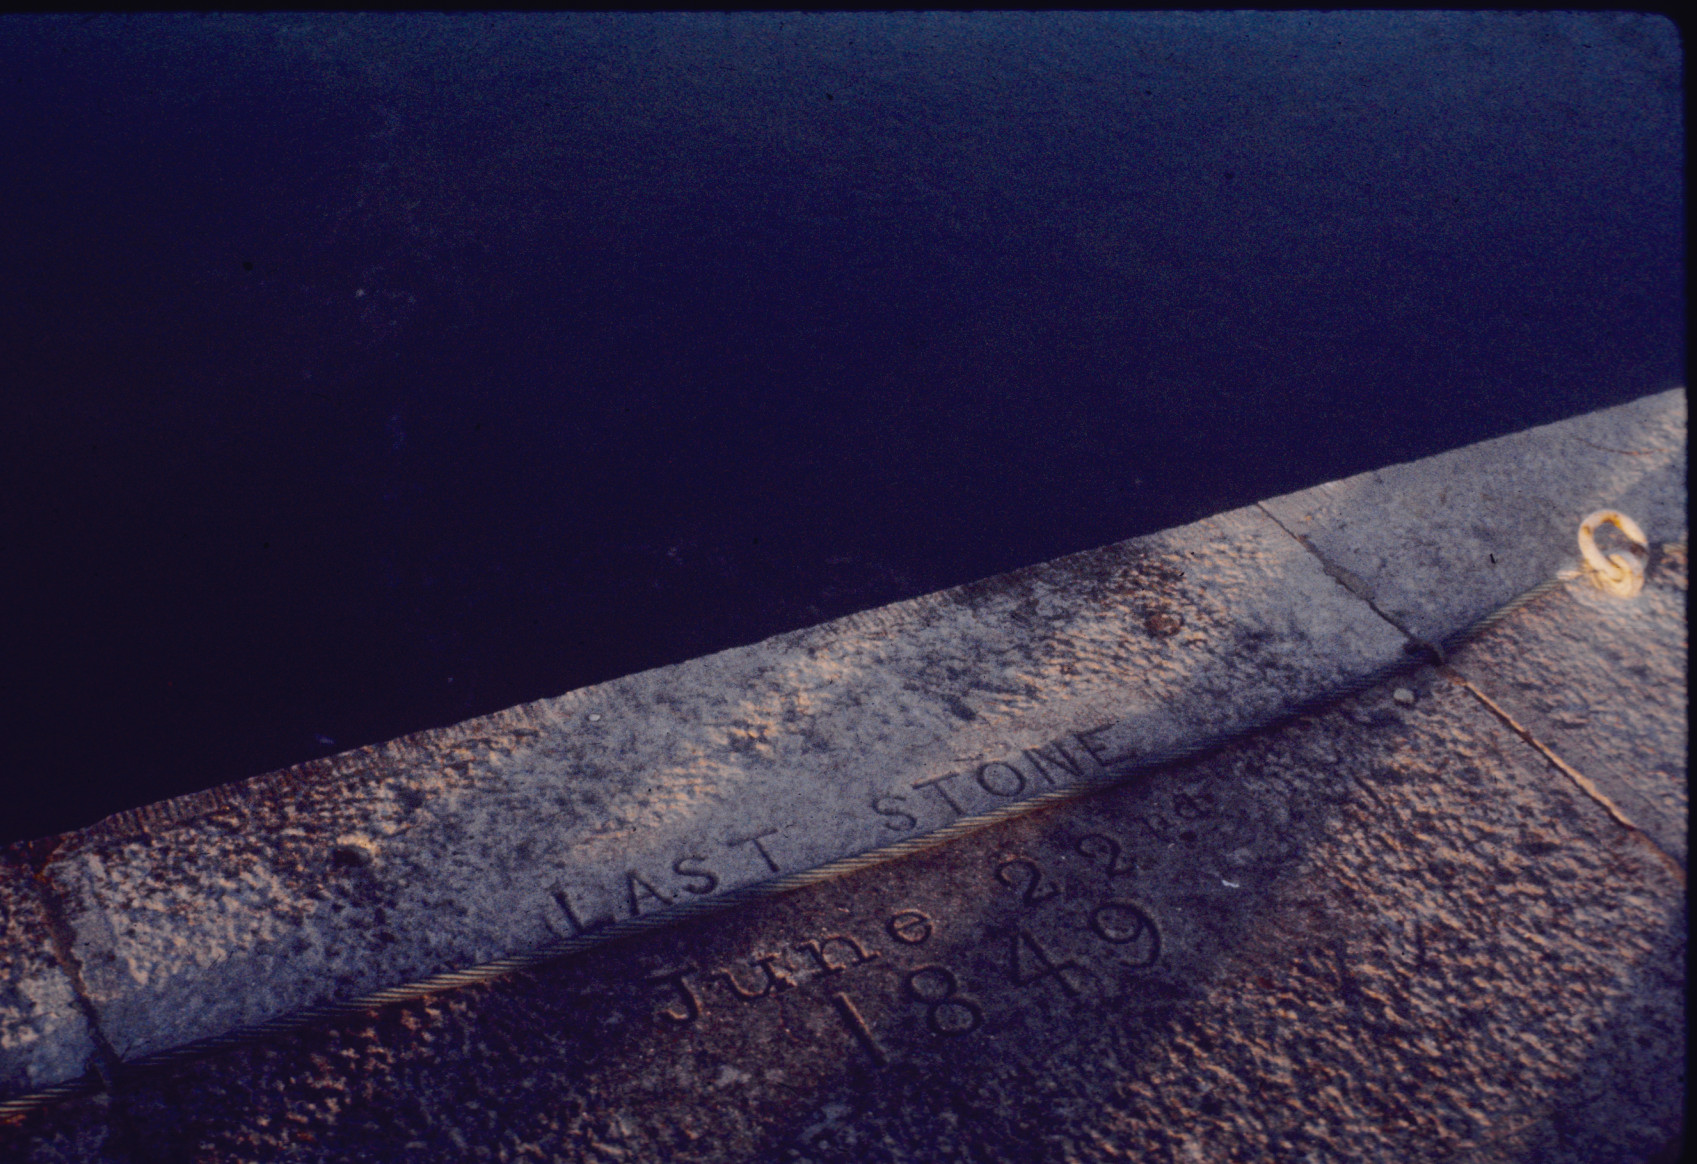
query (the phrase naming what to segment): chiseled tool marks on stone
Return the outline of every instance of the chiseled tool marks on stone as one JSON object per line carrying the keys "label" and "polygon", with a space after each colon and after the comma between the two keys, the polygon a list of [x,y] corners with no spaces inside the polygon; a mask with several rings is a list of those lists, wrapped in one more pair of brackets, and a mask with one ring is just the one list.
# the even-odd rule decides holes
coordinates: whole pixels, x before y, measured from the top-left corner
{"label": "chiseled tool marks on stone", "polygon": [[[1397,663],[1402,640],[1322,572],[1311,556],[1256,510],[1242,510],[1195,524],[369,749],[227,790],[201,813],[156,815],[144,832],[97,829],[64,845],[44,873],[65,901],[86,985],[106,1034],[122,1058],[138,1058],[296,1011],[570,938],[601,920],[648,916],[930,831],[1116,765],[1263,724],[1277,714]],[[1080,734],[1116,722],[1114,753],[1093,752]]]}
{"label": "chiseled tool marks on stone", "polygon": [[95,1051],[88,1024],[77,1002],[74,986],[55,958],[49,920],[27,862],[21,859],[20,846],[0,853],[0,1101],[75,1080],[90,1067]]}
{"label": "chiseled tool marks on stone", "polygon": [[[501,952],[498,937],[476,928],[482,918],[516,905],[502,875],[513,854],[476,845],[480,820],[509,810],[514,790],[501,778],[515,751],[538,731],[527,707],[338,756],[331,781],[320,764],[304,779],[274,773],[224,797],[224,806],[144,834],[66,843],[43,872],[64,903],[86,989],[117,1052],[123,1056],[250,1024],[311,1003],[359,991],[398,966]],[[478,860],[484,863],[470,888],[462,871]],[[545,818],[551,805],[521,805]]]}
{"label": "chiseled tool marks on stone", "polygon": [[1525,729],[1592,782],[1648,836],[1683,865],[1687,861],[1688,767],[1688,631],[1686,619],[1688,560],[1685,545],[1655,547],[1643,590],[1632,599],[1611,598],[1580,577],[1564,584],[1456,652],[1451,664]]}
{"label": "chiseled tool marks on stone", "polygon": [[[159,1159],[460,1160],[917,1161],[969,1159],[1324,1160],[1571,1164],[1652,1159],[1679,1131],[1682,1100],[1685,948],[1684,895],[1665,869],[1463,691],[1423,670],[1141,780],[999,824],[940,848],[469,989],[440,994],[142,1074],[112,1104],[74,1101],[0,1133],[0,1150],[40,1164],[120,1159],[126,1143],[145,1144]],[[1104,900],[1135,904],[1161,941],[1124,940],[1136,915],[1116,906],[1109,929],[1092,929]],[[1390,692],[1404,685],[1417,696],[1405,707]]]}
{"label": "chiseled tool marks on stone", "polygon": [[1385,468],[1263,502],[1263,508],[1315,550],[1339,578],[1420,639],[1439,643],[1579,559],[1575,534],[1582,517],[1598,508],[1616,508],[1637,520],[1653,543],[1683,540],[1686,523],[1686,398],[1681,388],[1411,463]]}
{"label": "chiseled tool marks on stone", "polygon": [[[321,1004],[547,945],[606,919],[645,918],[949,825],[1065,783],[1248,729],[1395,663],[1399,637],[1357,599],[1386,579],[1336,562],[1323,520],[1266,506],[1290,530],[1313,518],[1305,549],[1252,509],[446,728],[129,815],[68,840],[44,874],[65,900],[87,989],[119,1054],[137,1058]],[[1567,465],[1571,448],[1592,446],[1635,467],[1647,529],[1671,524],[1666,449],[1645,439],[1683,429],[1683,400],[1663,397],[1512,439],[1524,466]],[[1454,485],[1470,463],[1491,478],[1493,457],[1450,455],[1442,474],[1417,464],[1372,477],[1375,489],[1396,478],[1418,497],[1435,476]],[[1511,521],[1490,533],[1522,564],[1555,553],[1529,544],[1547,531]],[[1351,512],[1331,511],[1332,527],[1367,522],[1374,496],[1357,488]],[[1456,533],[1391,516],[1414,541]],[[1463,628],[1481,603],[1466,599],[1439,635]],[[1630,487],[1605,497],[1631,508]]]}
{"label": "chiseled tool marks on stone", "polygon": [[1684,946],[1684,887],[1652,857],[1461,690],[1422,680],[1414,707],[1400,708],[1381,689],[1302,725],[1232,746],[1220,760],[1226,786],[1242,786],[1242,795],[1320,811],[1320,831],[1231,952],[1231,969],[1177,1014],[1158,1053],[1143,1059],[1115,1118],[1097,1131],[1103,1141],[1144,1142],[1165,1135],[1175,1158],[1542,1160],[1642,1159],[1667,1143],[1680,1124]]}

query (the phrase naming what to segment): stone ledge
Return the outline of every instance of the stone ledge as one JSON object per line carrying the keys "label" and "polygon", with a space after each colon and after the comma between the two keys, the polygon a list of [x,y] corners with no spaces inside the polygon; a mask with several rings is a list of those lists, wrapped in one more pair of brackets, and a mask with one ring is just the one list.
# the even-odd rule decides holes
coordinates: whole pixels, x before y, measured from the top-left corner
{"label": "stone ledge", "polygon": [[55,957],[49,915],[22,853],[0,853],[0,1004],[0,1101],[38,1091],[85,1075],[94,1063],[95,1047],[90,1028],[77,1002],[75,986]]}
{"label": "stone ledge", "polygon": [[[691,906],[1064,789],[1130,771],[1266,724],[1409,664],[1405,638],[1373,608],[1392,611],[1421,637],[1440,641],[1576,557],[1571,534],[1583,512],[1609,503],[1631,511],[1655,538],[1684,523],[1684,395],[1675,392],[855,616],[127,814],[61,840],[42,876],[62,900],[87,995],[117,1056],[131,1062],[319,1006],[598,932],[607,919],[665,919]],[[0,1061],[5,1086],[42,1088],[87,1070],[87,1038],[61,1000],[5,1029],[43,1031],[29,1068]],[[1611,442],[1576,475],[1575,450]],[[1421,578],[1445,587],[1443,601],[1420,599]]]}
{"label": "stone ledge", "polygon": [[1402,626],[1423,640],[1440,643],[1578,560],[1575,531],[1586,513],[1613,507],[1633,516],[1652,543],[1684,541],[1687,529],[1686,480],[1687,410],[1684,389],[1674,389],[1625,404],[1401,465],[1392,466],[1269,500],[1262,507],[1294,534],[1305,539],[1346,582]]}

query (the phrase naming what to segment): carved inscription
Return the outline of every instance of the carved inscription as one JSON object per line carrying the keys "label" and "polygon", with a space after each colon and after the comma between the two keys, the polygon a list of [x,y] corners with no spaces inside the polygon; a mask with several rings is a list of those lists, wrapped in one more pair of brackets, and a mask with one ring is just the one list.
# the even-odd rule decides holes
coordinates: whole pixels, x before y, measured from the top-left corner
{"label": "carved inscription", "polygon": [[614,919],[610,913],[585,920],[579,913],[567,891],[563,887],[557,886],[550,892],[552,897],[570,927],[569,937],[578,937],[611,925]]}
{"label": "carved inscription", "polygon": [[886,928],[893,939],[905,945],[921,945],[932,935],[932,922],[929,916],[918,910],[906,910],[898,913],[889,919]]}
{"label": "carved inscription", "polygon": [[713,971],[713,976],[721,979],[735,997],[743,1001],[750,1001],[766,997],[773,993],[792,989],[796,984],[791,968],[787,964],[781,969],[776,966],[783,955],[772,953],[755,954],[751,962],[758,970],[757,987],[745,988],[739,984],[736,973],[731,966]]}
{"label": "carved inscription", "polygon": [[[881,951],[848,933],[834,933],[792,944],[782,951],[758,950],[738,961],[704,971],[694,964],[647,977],[644,983],[662,988],[669,997],[657,1013],[660,1018],[680,1023],[691,1022],[710,1012],[710,1001],[752,1003],[784,993],[817,978],[831,978],[881,959]],[[910,912],[897,915],[902,933],[912,936]],[[889,924],[897,926],[896,917]]]}
{"label": "carved inscription", "polygon": [[[671,862],[667,874],[647,869],[626,869],[615,890],[603,885],[599,894],[556,883],[549,894],[558,912],[549,911],[543,919],[551,931],[563,938],[579,938],[605,928],[621,918],[639,918],[682,901],[712,895],[739,871],[745,881],[750,874],[781,873],[782,832],[775,827],[747,835],[733,835],[722,839],[722,853],[715,858],[698,852],[684,853]],[[584,901],[601,901],[599,907],[585,906]]]}
{"label": "carved inscription", "polygon": [[726,846],[734,850],[751,844],[770,872],[780,872],[780,865],[764,843],[767,839],[775,836],[781,831],[773,827],[764,831],[726,842]]}
{"label": "carved inscription", "polygon": [[[1127,894],[1126,879],[1137,872],[1122,840],[1104,833],[1088,833],[1064,842],[1086,862],[1075,861],[1065,873],[1028,854],[1002,854],[988,867],[994,898],[1015,912],[1013,925],[999,924],[990,917],[977,935],[957,935],[945,962],[932,951],[939,923],[928,911],[914,908],[897,909],[878,919],[878,932],[842,930],[755,948],[718,966],[681,965],[650,975],[644,980],[656,993],[656,1020],[676,1026],[696,1024],[722,1010],[782,1005],[823,1009],[826,1026],[878,1066],[895,1062],[914,1039],[967,1037],[987,1026],[999,982],[1004,1006],[1014,998],[1006,990],[1048,992],[1058,1002],[1084,1003],[1125,987],[1127,974],[1156,966],[1162,953],[1159,926],[1150,910]],[[807,991],[814,982],[827,984],[818,994]],[[785,1018],[784,1029],[822,1029],[799,1027]]]}
{"label": "carved inscription", "polygon": [[904,808],[908,798],[898,795],[886,795],[875,799],[870,803],[874,811],[885,818],[884,827],[896,831],[907,831],[918,827],[918,818]]}
{"label": "carved inscription", "polygon": [[689,893],[699,895],[711,894],[719,885],[718,875],[705,867],[706,857],[687,855],[675,861],[672,866],[673,873],[686,881],[682,888]]}
{"label": "carved inscription", "polygon": [[959,993],[959,981],[953,971],[943,965],[929,964],[909,972],[903,979],[904,987],[910,1000],[925,1006],[925,1022],[933,1033],[943,1036],[954,1036],[970,1033],[982,1025],[984,1018],[982,1007],[975,1001]]}
{"label": "carved inscription", "polygon": [[[829,974],[840,973],[852,967],[880,958],[879,952],[866,950],[851,936],[844,934],[828,935],[820,940],[801,943],[794,948],[799,952],[805,952],[811,955],[818,969]],[[830,951],[834,944],[838,949],[837,958],[844,959],[846,950],[846,960],[833,961]]]}
{"label": "carved inscription", "polygon": [[661,905],[669,905],[673,903],[673,898],[655,887],[652,883],[633,870],[626,873],[626,892],[630,916],[636,917],[641,915],[643,901],[657,902]]}
{"label": "carved inscription", "polygon": [[[711,1015],[717,1006],[755,1005],[818,980],[835,982],[850,971],[879,963],[885,954],[872,943],[842,931],[788,944],[784,951],[757,950],[732,963],[705,970],[693,962],[648,975],[642,982],[660,993],[655,1018],[666,1025],[688,1025]],[[983,1005],[964,991],[954,969],[932,961],[900,973],[900,1002],[917,1009],[915,1021],[935,1036],[953,1037],[977,1030],[984,1021]],[[833,989],[826,997],[837,1022],[875,1064],[886,1065],[892,1058],[860,1006],[845,989]],[[920,910],[900,910],[885,919],[883,930],[901,947],[921,947],[933,937],[935,922]]]}
{"label": "carved inscription", "polygon": [[1134,903],[1124,901],[1107,901],[1092,910],[1089,924],[1092,931],[1104,941],[1118,945],[1135,946],[1127,964],[1138,966],[1152,966],[1159,957],[1160,945],[1159,932],[1150,916]]}
{"label": "carved inscription", "polygon": [[877,1041],[866,1021],[850,998],[841,991],[831,995],[832,1003],[844,1025],[878,1065],[882,1066],[888,1063],[888,1056]]}
{"label": "carved inscription", "polygon": [[1136,870],[1135,862],[1123,854],[1119,842],[1104,834],[1092,833],[1079,838],[1075,847],[1080,854],[1102,862],[1107,879],[1133,874]]}
{"label": "carved inscription", "polygon": [[1002,885],[1021,893],[1023,904],[1036,905],[1055,898],[1060,892],[1056,886],[1044,883],[1042,872],[1035,862],[1023,857],[1016,857],[1002,862],[996,867],[995,877]]}
{"label": "carved inscription", "polygon": [[[1167,1006],[1213,940],[1219,916],[1248,916],[1259,888],[1299,851],[1289,826],[1301,816],[1277,798],[1204,779],[1136,784],[1072,810],[1024,817],[1000,833],[982,833],[933,866],[929,857],[890,875],[864,869],[841,912],[814,933],[747,935],[734,953],[669,965],[646,979],[655,1022],[677,1029],[680,1038],[720,1040],[756,1056],[773,1038],[818,1040],[819,1050],[876,1064],[948,1062],[944,1041],[1037,1036],[1037,1024],[1075,1025]],[[1075,736],[1043,747],[910,780],[912,789],[872,800],[875,835],[931,829],[952,819],[1099,774],[1101,760]],[[723,854],[680,856],[668,881],[635,870],[647,884],[626,878],[622,913],[658,907],[643,889],[677,898],[711,891],[720,864],[739,856],[757,872],[785,855],[781,834],[727,835]]]}
{"label": "carved inscription", "polygon": [[[1092,903],[1086,914],[1070,913],[1068,929],[1087,932],[1100,942],[1116,947],[1112,960],[1122,967],[1140,969],[1156,965],[1160,951],[1160,932],[1154,920],[1144,908],[1133,901],[1117,897]],[[1067,996],[1078,996],[1081,982],[1097,975],[1076,960],[1052,956],[1026,926],[1016,926],[1009,931],[1007,965],[1012,982],[1025,987],[1051,979]],[[1039,864],[1027,856],[1001,860],[993,870],[996,881],[1020,894],[1017,900],[1022,910],[1042,905],[1060,895],[1060,889],[1049,880]],[[1079,853],[1096,860],[1106,882],[1135,872],[1135,867],[1124,857],[1121,843],[1106,834],[1094,833],[1080,837],[1074,846]]]}
{"label": "carved inscription", "polygon": [[1012,931],[1009,946],[1008,967],[1011,979],[1015,985],[1028,986],[1053,978],[1062,991],[1070,997],[1077,997],[1081,988],[1067,975],[1081,976],[1088,973],[1075,960],[1055,961],[1028,929],[1018,928]]}
{"label": "carved inscription", "polygon": [[[722,837],[717,853],[689,852],[679,854],[664,868],[625,868],[614,883],[586,886],[559,881],[548,890],[553,905],[544,914],[545,925],[561,939],[584,938],[623,920],[647,917],[672,906],[785,871],[783,831],[775,826]],[[1017,754],[912,781],[909,792],[881,795],[868,802],[883,831],[901,833],[939,825],[1043,792],[1101,776],[1108,766],[1128,758],[1110,753],[1102,739],[1110,724],[1019,750]],[[1033,883],[1024,890],[1029,894],[1047,893]]]}
{"label": "carved inscription", "polygon": [[1085,732],[1073,733],[1037,747],[1022,749],[1018,754],[958,770],[926,776],[911,783],[915,798],[902,794],[881,795],[870,802],[871,809],[884,819],[884,826],[895,831],[908,831],[920,827],[921,813],[928,809],[933,817],[941,816],[943,822],[984,811],[1042,791],[1059,788],[1102,775],[1110,765],[1124,762],[1129,756],[1110,753],[1101,738],[1112,725],[1105,725]]}
{"label": "carved inscription", "polygon": [[693,964],[680,968],[651,975],[644,981],[649,984],[670,987],[681,999],[681,1011],[676,1001],[660,1010],[660,1017],[679,1023],[692,1021],[700,1017],[703,1012],[701,1001],[689,979],[700,972]]}

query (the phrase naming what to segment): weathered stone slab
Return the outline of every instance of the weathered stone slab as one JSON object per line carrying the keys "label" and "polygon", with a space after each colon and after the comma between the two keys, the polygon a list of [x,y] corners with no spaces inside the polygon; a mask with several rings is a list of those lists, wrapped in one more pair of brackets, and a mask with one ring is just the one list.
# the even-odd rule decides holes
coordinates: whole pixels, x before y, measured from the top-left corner
{"label": "weathered stone slab", "polygon": [[1658,547],[1650,561],[1644,589],[1630,600],[1607,595],[1583,578],[1572,580],[1461,649],[1451,662],[1518,723],[1594,783],[1637,825],[1683,864],[1688,854],[1688,557],[1684,545]]}
{"label": "weathered stone slab", "polygon": [[1013,819],[921,854],[516,975],[138,1075],[108,1103],[78,1101],[0,1133],[0,1153],[43,1163],[119,1161],[137,1144],[161,1159],[678,1161],[1205,1160],[1549,1162],[1674,1160],[1683,1104],[1686,941],[1683,886],[1668,867],[1461,688],[1427,669],[1113,790]]}
{"label": "weathered stone slab", "polygon": [[0,1102],[78,1079],[88,1071],[95,1051],[86,1019],[76,1001],[74,987],[54,955],[47,915],[26,863],[15,853],[0,853]]}
{"label": "weathered stone slab", "polygon": [[1311,554],[1253,508],[435,731],[352,753],[110,823],[67,841],[45,872],[71,918],[86,988],[120,1057],[137,1058],[317,1005],[597,932],[605,922],[660,919],[753,885],[880,847],[1248,729],[1404,661],[1402,637],[1325,574]]}
{"label": "weathered stone slab", "polygon": [[[137,1059],[318,1006],[528,952],[600,940],[621,928],[662,922],[839,861],[1017,808],[1034,798],[1136,770],[1260,726],[1405,664],[1404,640],[1383,614],[1435,639],[1454,635],[1515,587],[1571,558],[1572,525],[1589,504],[1619,504],[1655,532],[1683,525],[1683,481],[1673,471],[1683,437],[1683,396],[1666,395],[1321,490],[1305,511],[1290,498],[460,724],[120,816],[63,842],[44,874],[64,902],[85,987],[119,1056]],[[1360,576],[1376,546],[1445,570],[1445,596],[1423,606],[1390,556]],[[1616,485],[1569,496],[1574,449],[1617,450],[1579,476]],[[1460,544],[1495,547],[1512,570],[1450,560]],[[1491,510],[1509,490],[1550,498]],[[1365,538],[1374,519],[1395,538]]]}
{"label": "weathered stone slab", "polygon": [[1294,534],[1305,539],[1344,582],[1418,638],[1437,644],[1579,560],[1575,537],[1580,520],[1595,509],[1614,508],[1634,518],[1653,542],[1682,541],[1686,535],[1686,398],[1681,388],[1415,462],[1370,472],[1264,502],[1262,507]]}

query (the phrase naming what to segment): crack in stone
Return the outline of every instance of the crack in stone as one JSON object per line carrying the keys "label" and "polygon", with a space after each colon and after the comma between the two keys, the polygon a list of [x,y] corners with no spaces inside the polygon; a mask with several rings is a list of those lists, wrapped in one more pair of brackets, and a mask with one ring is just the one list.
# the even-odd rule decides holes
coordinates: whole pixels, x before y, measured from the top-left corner
{"label": "crack in stone", "polygon": [[120,1058],[101,1027],[98,1011],[86,988],[80,962],[74,954],[75,932],[66,914],[63,903],[45,875],[45,869],[64,838],[49,838],[46,843],[39,842],[29,856],[29,879],[45,914],[52,955],[70,983],[77,1006],[87,1022],[94,1051],[94,1068],[106,1092],[114,1092],[116,1075],[121,1065]]}
{"label": "crack in stone", "polygon": [[1641,828],[1596,784],[1564,760],[1552,749],[1521,724],[1470,680],[1449,665],[1439,667],[1439,672],[1452,682],[1464,688],[1491,714],[1533,748],[1574,783],[1582,792],[1606,811],[1615,821],[1649,846],[1674,875],[1682,888],[1686,885],[1686,871],[1676,858],[1663,849],[1650,835]]}
{"label": "crack in stone", "polygon": [[1256,507],[1306,550],[1314,556],[1326,574],[1367,605],[1372,612],[1408,639],[1405,649],[1412,655],[1423,655],[1436,664],[1446,663],[1446,656],[1441,646],[1422,638],[1378,605],[1368,584],[1356,574],[1344,567],[1330,561],[1309,539],[1286,526],[1265,504],[1257,502]]}
{"label": "crack in stone", "polygon": [[[1491,714],[1538,752],[1621,825],[1650,847],[1673,874],[1682,888],[1686,883],[1686,871],[1683,865],[1641,828],[1592,781],[1564,760],[1468,679],[1449,665],[1441,648],[1421,638],[1377,605],[1366,582],[1347,569],[1330,562],[1310,540],[1286,526],[1264,503],[1257,503],[1257,508],[1314,556],[1326,573],[1363,602],[1378,616],[1405,636],[1411,653],[1426,653],[1437,665],[1440,673],[1469,692]],[[1492,621],[1520,605],[1518,600],[1493,616]],[[1559,577],[1564,580],[1578,572],[1568,572]]]}

